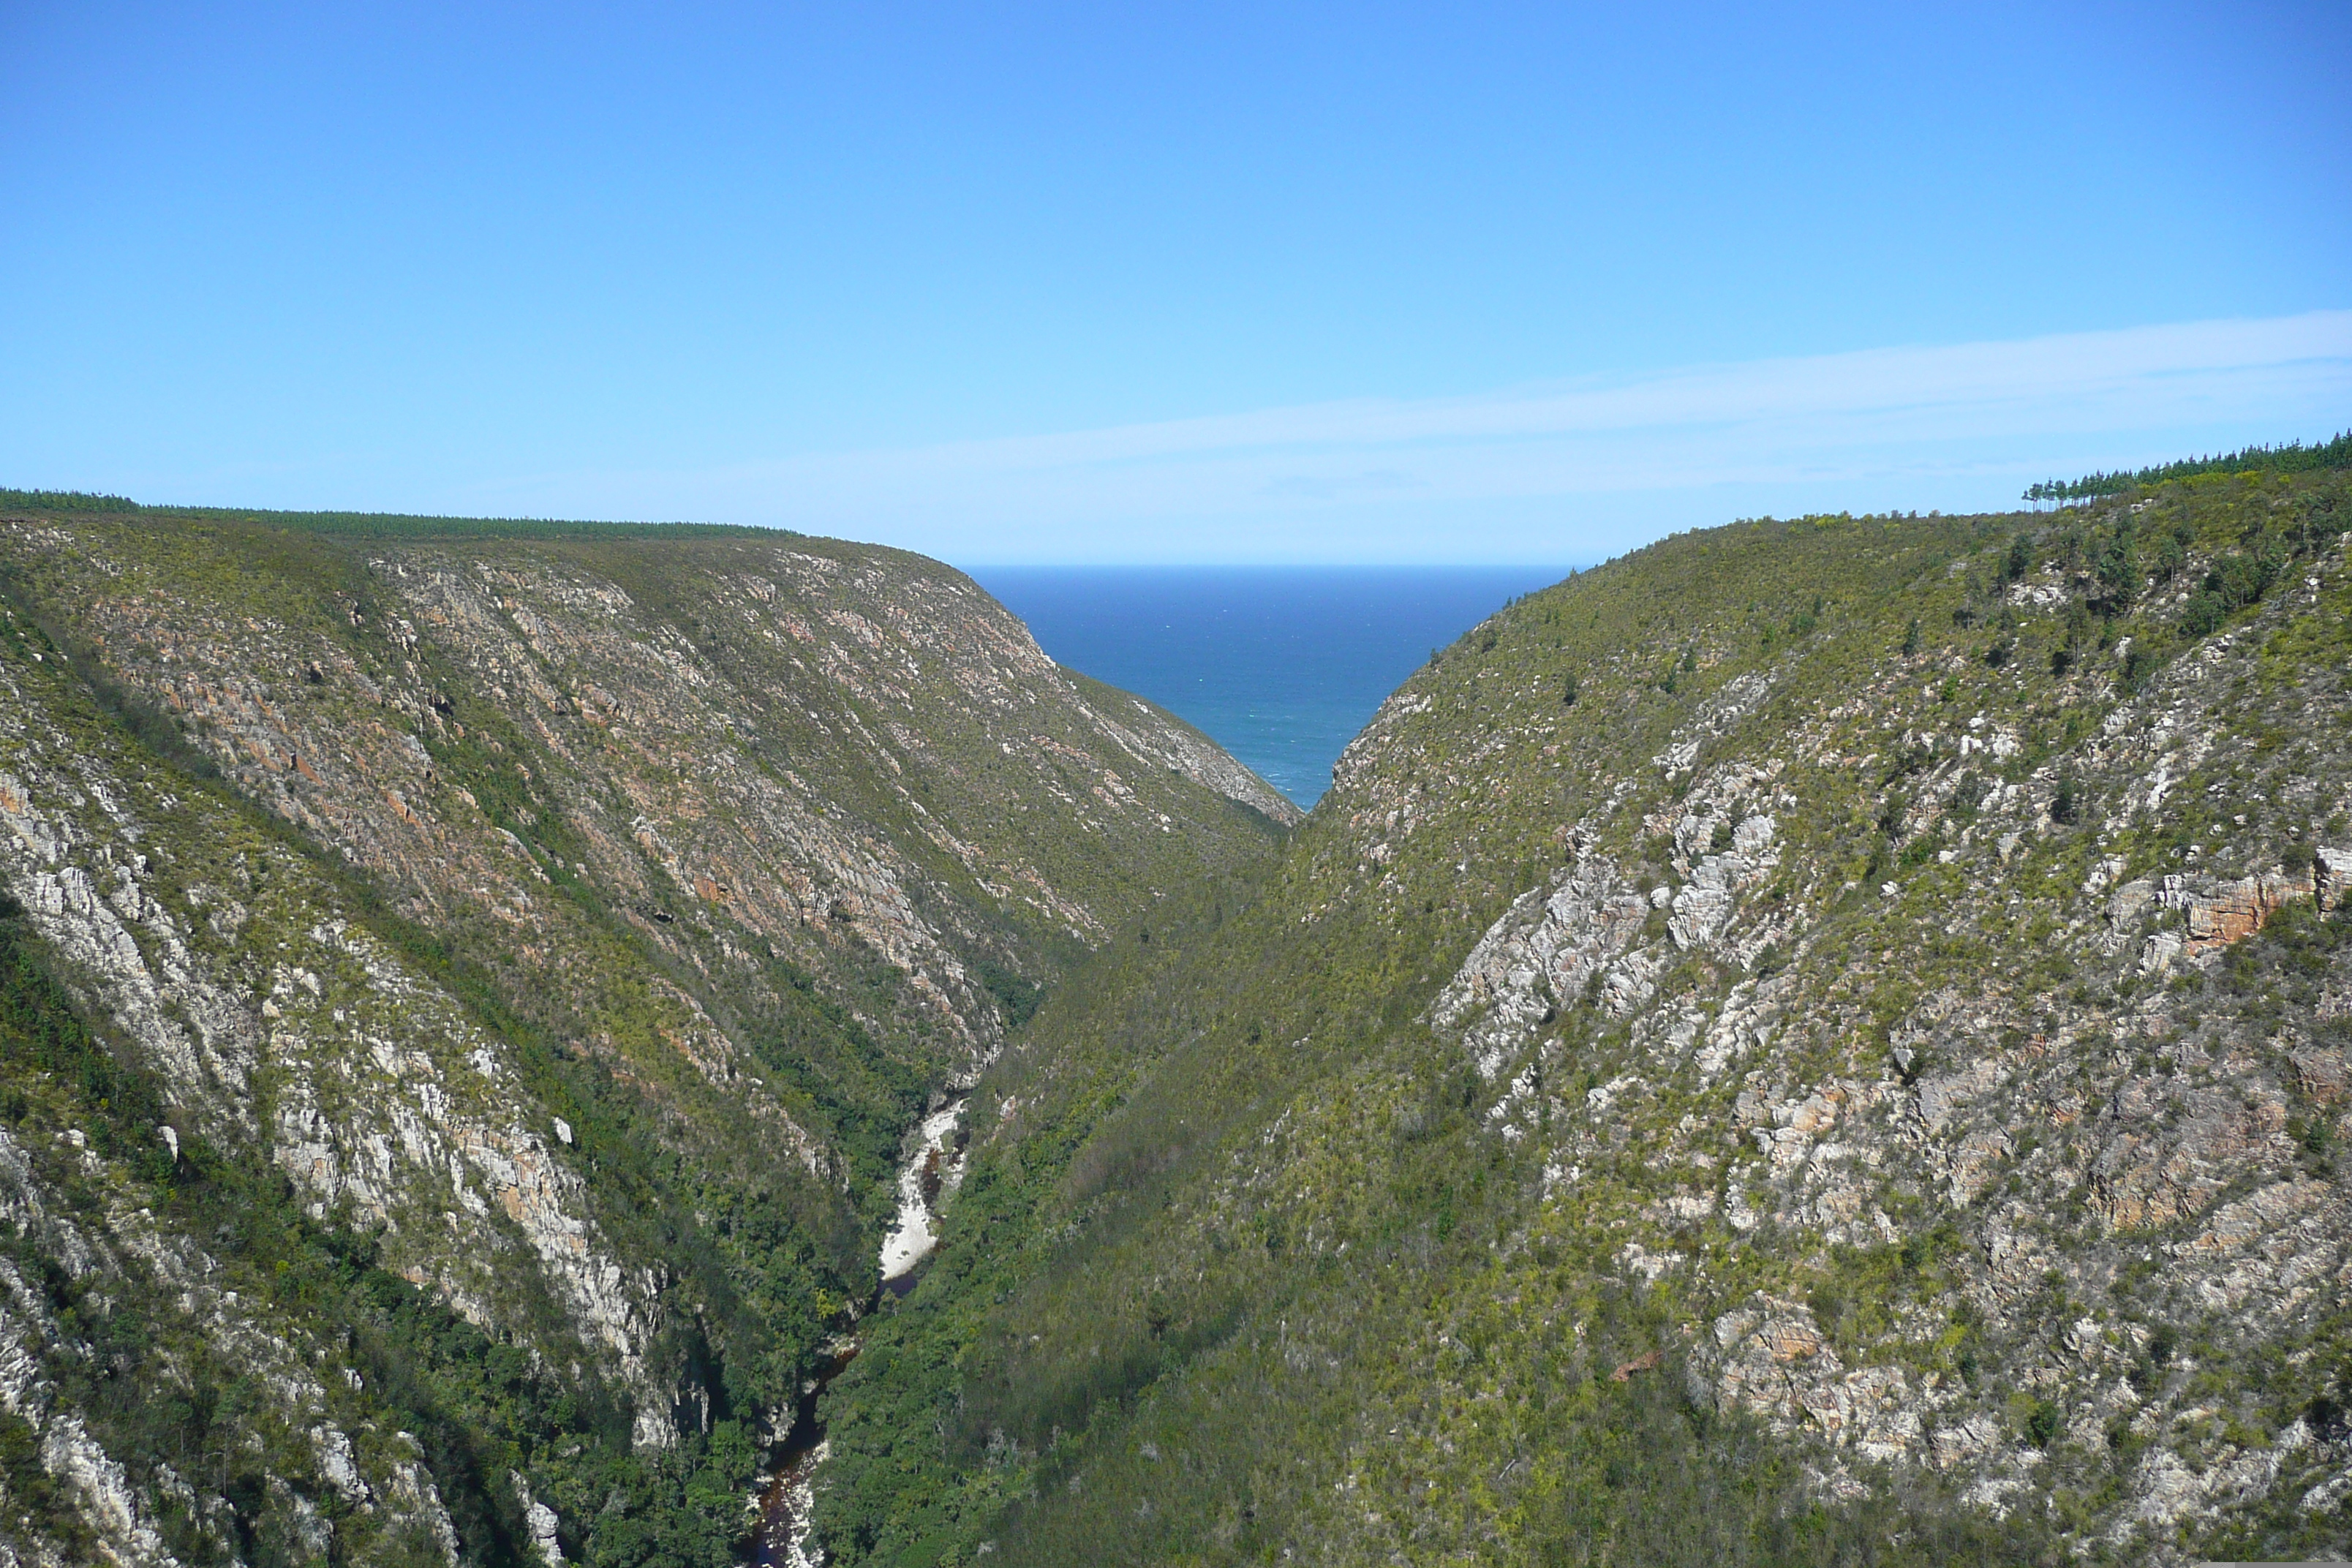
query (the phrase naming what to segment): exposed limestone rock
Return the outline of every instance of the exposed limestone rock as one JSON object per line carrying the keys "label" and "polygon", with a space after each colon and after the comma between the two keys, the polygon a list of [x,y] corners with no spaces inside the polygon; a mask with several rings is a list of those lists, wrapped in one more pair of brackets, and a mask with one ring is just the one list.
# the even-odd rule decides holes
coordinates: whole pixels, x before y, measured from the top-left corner
{"label": "exposed limestone rock", "polygon": [[[2247,786],[2204,772],[2232,753],[2206,714],[2248,665],[2245,646],[2218,639],[2116,710],[2075,767],[2118,805],[2098,836],[2050,817],[2056,769],[2005,779],[1974,772],[2023,757],[2024,739],[1980,715],[1900,732],[1909,778],[1874,826],[1889,845],[1884,887],[1820,881],[1784,828],[1805,811],[1791,769],[1885,770],[1840,726],[1891,700],[1874,689],[1765,742],[1709,722],[1651,760],[1681,783],[1629,832],[1619,815],[1639,788],[1597,780],[1609,803],[1557,833],[1570,864],[1511,900],[1440,989],[1427,1018],[1498,1089],[1483,1121],[1515,1147],[1542,1151],[1546,1203],[1575,1205],[1599,1166],[1638,1154],[1656,1183],[1615,1257],[1629,1282],[1694,1281],[1689,1239],[1710,1230],[1831,1264],[1828,1248],[1917,1248],[1937,1225],[1968,1239],[1930,1297],[1898,1311],[1850,1359],[1799,1300],[1761,1295],[1710,1321],[1690,1345],[1693,1384],[1706,1398],[1827,1442],[1831,1455],[1948,1470],[1978,1507],[2017,1507],[2049,1445],[2107,1453],[2126,1429],[2152,1448],[2134,1472],[2113,1540],[2147,1542],[2293,1487],[2324,1510],[2352,1493],[2300,1426],[2225,1443],[2185,1394],[2189,1377],[2138,1312],[2182,1322],[2258,1321],[2291,1344],[2352,1288],[2352,1194],[2339,1151],[2352,1130],[2352,1075],[2342,1042],[2352,989],[2330,968],[2320,998],[2255,1029],[2181,1005],[2294,908],[2332,915],[2352,887],[2352,852],[2300,840],[2344,797],[2343,786],[2271,775],[2287,832],[2261,833],[2254,812],[2231,812],[2163,867],[2123,826],[2193,786],[2212,801]],[[1926,961],[1948,940],[1993,973],[2021,938],[2067,956],[2044,971],[2081,976],[2062,992],[2007,991],[1971,973],[1923,993],[1903,971],[1743,973],[1769,943],[1800,966],[1828,903],[1854,893],[1883,893]],[[1381,868],[1406,828],[1442,819],[1447,799],[1405,754],[1428,697],[1408,690],[1360,742],[1339,804]],[[1916,842],[1935,871],[1940,910],[1916,910],[1891,850]],[[1954,1376],[1950,1347],[1964,1329],[2010,1346],[2000,1370]],[[1642,1064],[1582,1091],[1559,1092],[1597,1042]],[[1605,848],[1612,836],[1667,858],[1668,876],[1646,889]],[[1675,1128],[1644,1122],[1644,1106],[1672,1094],[1699,1098]],[[1854,1069],[1785,1076],[1769,1064],[1804,1051]],[[2101,1305],[2044,1332],[2036,1317],[2053,1299]],[[1706,1094],[1737,1061],[1745,1068],[1711,1114]],[[1859,1004],[1873,989],[1906,1002],[1872,1018]],[[2053,849],[2080,842],[2055,896]],[[1827,1490],[1857,1485],[1835,1458],[1822,1472]],[[1660,984],[1680,961],[1684,990]]]}
{"label": "exposed limestone rock", "polygon": [[1668,931],[1678,946],[1686,950],[1712,943],[1729,923],[1740,900],[1756,888],[1779,861],[1771,852],[1774,824],[1770,816],[1759,814],[1741,819],[1732,836],[1732,847],[1727,852],[1705,854],[1692,868],[1690,879],[1673,897]]}
{"label": "exposed limestone rock", "polygon": [[[1649,913],[1649,900],[1633,890],[1612,861],[1596,856],[1556,874],[1550,888],[1524,893],[1478,943],[1433,1007],[1433,1019],[1440,1028],[1460,1028],[1482,1074],[1491,1079],[1539,1024],[1581,996],[1589,984],[1606,984],[1610,967],[1639,939]],[[1623,997],[1635,994],[1641,980],[1620,972]]]}
{"label": "exposed limestone rock", "polygon": [[[102,988],[110,1008],[193,1106],[204,1106],[219,1133],[236,1136],[251,1115],[247,1079],[266,1074],[277,1111],[268,1131],[278,1164],[312,1194],[311,1213],[348,1212],[362,1225],[378,1226],[470,1316],[488,1320],[488,1262],[509,1247],[499,1219],[520,1234],[587,1341],[612,1352],[629,1377],[641,1380],[654,1283],[647,1274],[630,1280],[597,1243],[581,1179],[556,1162],[535,1131],[484,1113],[501,1104],[513,1115],[517,1088],[494,1040],[467,1021],[460,1007],[342,920],[312,921],[258,953],[236,943],[215,955],[197,952],[189,926],[145,891],[147,859],[118,846],[138,841],[140,820],[120,806],[110,816],[111,839],[78,839],[70,805],[77,784],[125,802],[133,793],[85,755],[78,782],[38,771],[31,756],[18,755],[10,780],[12,840],[0,840],[0,870],[23,897],[41,933]],[[99,899],[91,867],[114,870],[116,898]],[[264,996],[240,992],[239,972],[272,976]],[[150,942],[144,948],[121,917],[128,909]],[[453,1226],[462,1245],[446,1251]],[[299,875],[289,859],[278,875]]]}

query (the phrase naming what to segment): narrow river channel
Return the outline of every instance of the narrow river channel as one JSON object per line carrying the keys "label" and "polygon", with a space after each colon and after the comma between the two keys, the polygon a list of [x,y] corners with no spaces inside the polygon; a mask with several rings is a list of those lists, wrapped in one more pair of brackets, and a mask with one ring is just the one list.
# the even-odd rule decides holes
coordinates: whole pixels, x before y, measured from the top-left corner
{"label": "narrow river channel", "polygon": [[[792,1427],[779,1449],[762,1498],[754,1560],[759,1568],[820,1568],[825,1555],[812,1541],[811,1515],[815,1478],[829,1450],[817,1406],[825,1388],[856,1356],[864,1332],[861,1320],[825,1346],[825,1359],[802,1389]],[[938,1243],[938,1221],[944,1198],[959,1185],[963,1173],[966,1135],[961,1122],[965,1096],[958,1093],[924,1119],[898,1174],[897,1216],[879,1250],[879,1287],[868,1310],[878,1305],[882,1291],[901,1298],[912,1289]]]}

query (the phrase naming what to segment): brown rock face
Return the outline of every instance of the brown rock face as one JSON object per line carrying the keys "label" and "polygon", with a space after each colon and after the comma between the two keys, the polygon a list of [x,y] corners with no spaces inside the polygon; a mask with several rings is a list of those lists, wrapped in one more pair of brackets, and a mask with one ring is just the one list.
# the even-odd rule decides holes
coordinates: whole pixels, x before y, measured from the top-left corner
{"label": "brown rock face", "polygon": [[1612,1380],[1621,1383],[1625,1382],[1637,1373],[1654,1370],[1663,1359],[1663,1352],[1653,1350],[1641,1356],[1619,1364],[1612,1372]]}
{"label": "brown rock face", "polygon": [[2343,1049],[2311,1047],[2293,1053],[2292,1059],[2303,1090],[2317,1106],[2332,1107],[2344,1101],[2352,1089],[2352,1065]]}
{"label": "brown rock face", "polygon": [[2127,1081],[2113,1101],[2105,1123],[2105,1140],[2092,1166],[2093,1205],[2117,1230],[2139,1230],[2168,1225],[2197,1213],[2246,1167],[2266,1156],[2285,1119],[2284,1103],[2266,1090],[2247,1091],[2232,1087],[2195,1087],[2137,1079]]}
{"label": "brown rock face", "polygon": [[2275,911],[2290,900],[2313,896],[2313,884],[2309,879],[2272,873],[2226,883],[2210,894],[2182,895],[2187,914],[2188,951],[2194,953],[2229,945],[2260,930]]}

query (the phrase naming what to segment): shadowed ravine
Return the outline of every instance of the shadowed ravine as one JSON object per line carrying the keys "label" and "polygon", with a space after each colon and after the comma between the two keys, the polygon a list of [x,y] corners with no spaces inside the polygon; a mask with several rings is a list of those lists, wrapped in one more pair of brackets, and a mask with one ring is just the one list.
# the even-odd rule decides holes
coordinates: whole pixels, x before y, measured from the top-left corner
{"label": "shadowed ravine", "polygon": [[[817,1406],[827,1386],[855,1360],[862,1344],[863,1314],[827,1347],[828,1357],[801,1390],[792,1426],[778,1449],[761,1499],[761,1518],[754,1561],[762,1568],[813,1568],[824,1560],[822,1550],[812,1550],[808,1536],[814,1477],[829,1452]],[[967,1094],[958,1092],[928,1116],[917,1129],[913,1148],[898,1167],[898,1215],[879,1249],[879,1284],[865,1310],[877,1308],[884,1294],[901,1299],[915,1287],[938,1244],[937,1219],[945,1196],[961,1184],[968,1133],[961,1120]]]}

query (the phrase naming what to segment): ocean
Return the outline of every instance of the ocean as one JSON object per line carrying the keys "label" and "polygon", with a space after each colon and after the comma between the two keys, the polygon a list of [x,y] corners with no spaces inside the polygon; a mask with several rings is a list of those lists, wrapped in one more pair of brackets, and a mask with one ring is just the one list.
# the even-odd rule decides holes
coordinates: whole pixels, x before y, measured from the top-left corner
{"label": "ocean", "polygon": [[982,567],[970,574],[1027,623],[1050,658],[1092,677],[1150,699],[1200,728],[1303,808],[1327,791],[1337,757],[1391,690],[1432,654],[1518,595],[1550,584],[1568,574],[1565,566],[1429,568],[1234,567]]}

